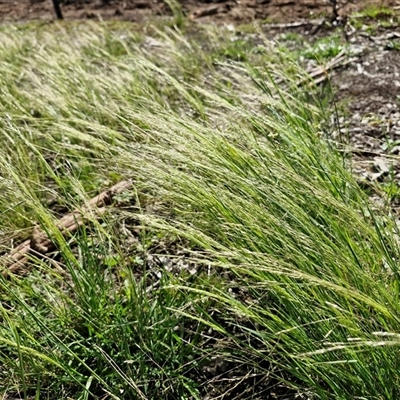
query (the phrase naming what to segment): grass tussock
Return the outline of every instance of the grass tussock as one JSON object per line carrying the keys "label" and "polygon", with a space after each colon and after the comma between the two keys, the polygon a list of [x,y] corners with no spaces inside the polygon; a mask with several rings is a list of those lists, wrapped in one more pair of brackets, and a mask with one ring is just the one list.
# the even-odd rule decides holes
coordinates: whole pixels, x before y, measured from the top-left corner
{"label": "grass tussock", "polygon": [[[0,207],[2,252],[6,252],[13,241],[26,236],[38,220],[58,245],[51,257],[63,268],[54,269],[51,262],[32,259],[33,269],[27,276],[1,280],[0,353],[0,391],[5,397],[18,395],[23,398],[136,399],[266,398],[273,392],[322,399],[396,399],[399,394],[397,345],[399,331],[398,237],[394,222],[381,211],[373,209],[329,139],[326,110],[313,85],[298,86],[308,78],[285,50],[265,41],[260,45],[229,32],[203,28],[183,34],[177,30],[148,28],[146,33],[131,32],[129,25],[83,24],[0,28],[0,74],[3,80],[0,95]],[[75,235],[64,239],[56,227],[56,218],[120,179],[131,179],[135,189],[117,199],[116,207],[101,221],[93,221]]]}

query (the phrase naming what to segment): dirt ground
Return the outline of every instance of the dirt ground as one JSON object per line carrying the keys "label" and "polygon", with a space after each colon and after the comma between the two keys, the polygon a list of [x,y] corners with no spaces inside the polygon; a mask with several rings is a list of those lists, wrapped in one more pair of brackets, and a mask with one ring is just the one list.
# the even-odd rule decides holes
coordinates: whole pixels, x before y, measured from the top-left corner
{"label": "dirt ground", "polygon": [[[327,16],[332,15],[332,7],[331,0],[181,0],[180,2],[186,15],[195,20],[220,23],[244,23],[255,19],[273,22],[290,22],[318,17],[322,15]],[[65,19],[115,19],[139,22],[149,16],[172,14],[165,0],[59,0],[61,5],[63,15]],[[0,0],[0,21],[15,21],[36,19],[51,20],[55,18],[52,0]],[[392,6],[396,6],[399,2],[395,0],[338,0],[338,15],[344,16],[369,4]]]}

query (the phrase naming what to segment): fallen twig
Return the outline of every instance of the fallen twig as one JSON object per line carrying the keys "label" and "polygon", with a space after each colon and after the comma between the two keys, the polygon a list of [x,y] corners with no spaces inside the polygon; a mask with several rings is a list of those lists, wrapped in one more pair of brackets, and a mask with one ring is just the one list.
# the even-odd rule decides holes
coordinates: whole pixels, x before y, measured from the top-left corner
{"label": "fallen twig", "polygon": [[[325,69],[317,74],[316,72],[314,76],[313,75],[314,83],[318,85],[327,79],[328,79],[329,75]],[[341,67],[346,65],[354,61],[356,59],[349,59],[345,61],[338,63],[333,66],[330,67],[330,69],[334,69],[340,66]],[[331,77],[333,76],[331,72]]]}
{"label": "fallen twig", "polygon": [[[343,49],[339,54],[329,61],[324,65],[321,65],[307,71],[308,75],[307,77],[301,79],[296,82],[296,86],[302,86],[306,84],[311,82],[311,77],[315,84],[319,84],[329,78],[328,72],[337,68],[348,64],[356,60],[356,58],[346,59],[345,51]],[[273,81],[277,84],[280,84],[284,82],[284,78],[278,78]]]}
{"label": "fallen twig", "polygon": [[[329,61],[324,65],[319,66],[309,71],[307,71],[309,75],[314,81],[315,84],[319,84],[323,82],[329,78],[328,72],[348,64],[356,60],[356,58],[346,59],[345,51],[343,49],[339,54]],[[306,78],[301,80],[296,83],[300,86],[310,81]]]}
{"label": "fallen twig", "polygon": [[[121,181],[109,189],[101,193],[86,203],[81,209],[77,209],[61,218],[56,225],[63,235],[65,236],[69,233],[76,231],[84,222],[85,216],[88,212],[92,212],[98,217],[104,214],[106,210],[105,206],[111,204],[113,197],[117,194],[131,188],[131,181]],[[36,226],[32,232],[31,237],[23,242],[8,254],[3,256],[1,260],[5,262],[6,269],[1,274],[6,277],[9,273],[18,271],[24,267],[28,261],[30,255],[38,256],[42,256],[51,251],[56,247],[52,239],[48,237],[47,233]]]}
{"label": "fallen twig", "polygon": [[317,26],[322,25],[326,22],[325,21],[324,19],[319,19],[315,20],[310,20],[298,21],[290,23],[273,23],[263,24],[263,28],[270,28],[274,29],[275,28],[282,29],[295,28],[305,26]]}

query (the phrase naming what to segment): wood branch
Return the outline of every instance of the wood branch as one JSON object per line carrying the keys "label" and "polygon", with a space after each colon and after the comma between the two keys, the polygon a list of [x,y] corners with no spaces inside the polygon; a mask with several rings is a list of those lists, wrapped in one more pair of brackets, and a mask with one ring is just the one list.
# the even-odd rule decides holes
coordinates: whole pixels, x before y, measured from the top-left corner
{"label": "wood branch", "polygon": [[[101,193],[84,204],[81,209],[77,209],[61,218],[56,225],[60,232],[65,236],[77,230],[84,223],[88,213],[90,213],[98,218],[106,212],[106,206],[111,203],[115,195],[128,189],[132,186],[130,181],[121,181],[109,189]],[[40,257],[56,248],[55,244],[52,239],[48,237],[47,233],[36,226],[33,230],[30,238],[23,242],[9,253],[1,258],[5,264],[6,270],[2,271],[2,275],[6,276],[10,273],[15,272],[24,268],[28,261],[30,256]]]}
{"label": "wood branch", "polygon": [[[329,78],[329,76],[324,70],[324,73],[321,73],[315,76],[314,79],[315,84],[317,84],[317,85],[321,83]],[[340,66],[341,67],[353,62],[356,59],[351,59],[341,62],[340,64],[338,63],[330,67],[330,69],[334,69]],[[331,73],[330,77],[336,76],[335,75]]]}
{"label": "wood branch", "polygon": [[315,20],[306,20],[298,21],[290,23],[270,23],[262,24],[263,28],[271,28],[276,29],[274,28],[282,29],[295,28],[305,26],[319,26],[324,24],[325,20],[326,19],[317,19]]}
{"label": "wood branch", "polygon": [[[329,72],[335,70],[336,68],[344,66],[356,60],[357,58],[346,59],[345,52],[343,49],[339,54],[329,61],[324,65],[319,66],[309,71],[307,71],[309,75],[313,80],[316,85],[320,84],[326,80],[330,77]],[[297,82],[297,86],[301,86],[309,82],[309,79],[305,78],[307,79],[302,79]]]}
{"label": "wood branch", "polygon": [[[296,86],[302,86],[311,83],[311,78],[313,81],[317,85],[328,79],[331,75],[327,72],[337,69],[336,68],[344,66],[358,59],[356,57],[348,59],[346,59],[345,51],[343,49],[339,54],[332,59],[328,61],[325,65],[321,65],[307,71],[308,77],[300,79],[296,82]],[[273,80],[275,84],[279,84],[284,83],[284,78],[277,78]]]}

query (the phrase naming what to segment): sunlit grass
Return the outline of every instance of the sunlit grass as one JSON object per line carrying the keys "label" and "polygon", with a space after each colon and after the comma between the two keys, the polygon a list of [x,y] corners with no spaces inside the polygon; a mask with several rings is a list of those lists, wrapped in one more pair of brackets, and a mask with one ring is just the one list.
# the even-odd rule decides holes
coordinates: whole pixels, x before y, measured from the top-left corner
{"label": "sunlit grass", "polygon": [[[257,398],[279,381],[286,390],[320,399],[395,399],[398,394],[398,363],[395,351],[399,327],[398,244],[394,221],[377,211],[373,211],[329,138],[326,110],[306,76],[287,51],[266,41],[255,46],[226,30],[203,28],[185,35],[176,30],[147,28],[146,33],[130,30],[129,25],[83,24],[0,28],[0,112],[0,191],[1,244],[3,253],[13,245],[12,239],[24,238],[37,221],[50,233],[58,249],[52,256],[62,269],[37,259],[28,275],[1,281],[0,390],[6,396],[29,398],[201,399],[207,394]],[[56,218],[123,178],[132,180],[133,187],[101,221],[93,221],[73,236],[63,238],[56,226]],[[149,261],[158,252],[170,260],[181,257],[184,267],[169,268]]]}

